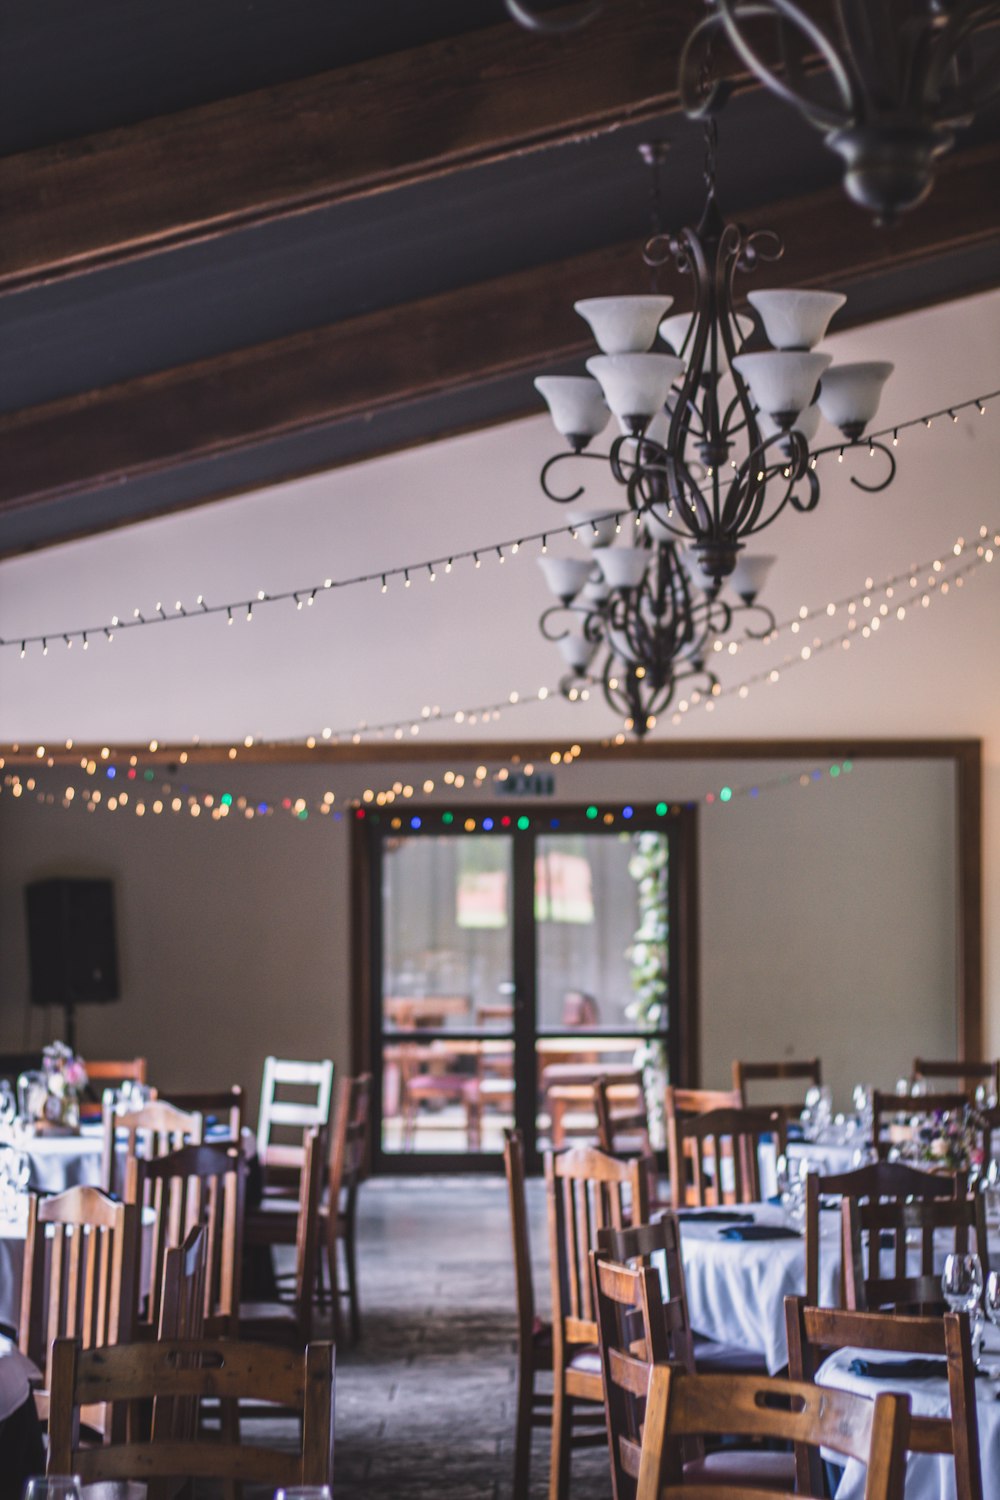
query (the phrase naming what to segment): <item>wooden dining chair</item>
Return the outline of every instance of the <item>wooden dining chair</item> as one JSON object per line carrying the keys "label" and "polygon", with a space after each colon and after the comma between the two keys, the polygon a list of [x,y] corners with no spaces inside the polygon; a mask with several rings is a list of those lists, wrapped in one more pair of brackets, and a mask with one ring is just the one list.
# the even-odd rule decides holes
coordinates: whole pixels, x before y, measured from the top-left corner
{"label": "wooden dining chair", "polygon": [[110,1087],[113,1091],[125,1082],[133,1082],[146,1086],[148,1082],[147,1058],[141,1056],[130,1059],[114,1060],[88,1060],[85,1065],[88,1082],[88,1090],[96,1096],[81,1103],[81,1118],[94,1120],[101,1117],[103,1093]]}
{"label": "wooden dining chair", "polygon": [[[653,1364],[667,1362],[694,1374],[693,1345],[685,1296],[664,1292],[658,1269],[646,1262],[646,1255],[632,1258],[629,1264],[610,1259],[602,1249],[591,1253],[614,1499],[634,1500],[639,1471],[641,1439],[650,1374]],[[758,1449],[724,1448],[706,1455],[704,1441],[696,1436],[684,1443],[684,1480],[705,1485],[743,1483],[748,1489],[791,1488],[795,1478],[793,1455]],[[601,1231],[602,1243],[619,1232],[624,1239],[657,1230],[660,1225],[643,1225],[620,1231]]]}
{"label": "wooden dining chair", "polygon": [[553,1401],[550,1500],[566,1500],[569,1494],[571,1438],[576,1403],[598,1403],[603,1409],[603,1392],[589,1257],[602,1227],[620,1228],[648,1219],[648,1163],[640,1158],[624,1163],[592,1148],[579,1147],[558,1154],[546,1153],[545,1161],[553,1319]]}
{"label": "wooden dining chair", "polygon": [[166,1251],[182,1244],[193,1226],[204,1223],[206,1231],[206,1269],[204,1286],[205,1330],[211,1335],[236,1335],[238,1328],[247,1164],[243,1151],[227,1142],[185,1146],[165,1156],[149,1159],[134,1158],[129,1162],[126,1184],[126,1202],[153,1211],[154,1221],[150,1265],[150,1295],[140,1324],[158,1328]]}
{"label": "wooden dining chair", "polygon": [[880,1161],[844,1173],[824,1174],[809,1172],[806,1178],[805,1204],[806,1300],[810,1305],[820,1305],[821,1216],[824,1198],[831,1207],[825,1211],[837,1214],[840,1246],[840,1305],[846,1305],[846,1268],[851,1255],[850,1246],[846,1241],[841,1208],[842,1199],[852,1198],[858,1201],[938,1200],[955,1197],[958,1185],[956,1178],[945,1174],[922,1172],[905,1164]]}
{"label": "wooden dining chair", "polygon": [[309,1341],[312,1330],[313,1304],[320,1244],[319,1235],[319,1206],[325,1178],[325,1133],[315,1126],[306,1133],[304,1165],[300,1174],[300,1187],[296,1220],[296,1248],[294,1282],[291,1298],[284,1301],[258,1302],[241,1302],[239,1306],[239,1338],[257,1342],[275,1342],[302,1349]]}
{"label": "wooden dining chair", "polygon": [[[809,1059],[749,1062],[742,1060],[734,1060],[732,1066],[733,1090],[738,1093],[742,1107],[749,1107],[751,1102],[748,1096],[748,1083],[768,1083],[801,1082],[807,1086],[820,1087],[822,1083],[821,1060],[817,1057]],[[768,1100],[757,1101],[784,1110],[787,1116],[800,1113],[802,1104],[773,1103]]]}
{"label": "wooden dining chair", "polygon": [[593,1088],[593,1100],[597,1123],[597,1142],[600,1149],[610,1155],[622,1154],[628,1156],[651,1155],[648,1115],[642,1070],[636,1070],[630,1079],[610,1081],[604,1074],[594,1081]]}
{"label": "wooden dining chair", "polygon": [[[297,1061],[267,1056],[264,1065],[257,1130],[257,1153],[262,1173],[264,1193],[281,1193],[294,1199],[299,1192],[299,1175],[305,1160],[305,1132],[318,1127],[326,1136],[330,1126],[334,1072],[333,1060]],[[279,1093],[291,1091],[296,1098],[278,1098]]]}
{"label": "wooden dining chair", "polygon": [[785,1145],[784,1121],[780,1113],[769,1109],[742,1109],[724,1108],[686,1116],[668,1113],[668,1151],[671,1169],[671,1200],[676,1207],[732,1204],[759,1201],[761,1197],[759,1156],[762,1140],[771,1140],[776,1155],[783,1154]]}
{"label": "wooden dining chair", "polygon": [[[955,1494],[966,1500],[984,1500],[973,1360],[968,1314],[947,1313],[942,1316],[913,1317],[810,1306],[804,1298],[788,1297],[785,1303],[790,1378],[813,1382],[821,1363],[833,1352],[846,1348],[944,1359],[949,1390],[950,1415],[947,1419],[911,1414],[908,1448],[915,1453],[952,1454],[955,1465]],[[795,1451],[796,1483],[801,1493],[814,1493],[821,1482],[820,1461],[814,1449],[798,1444]]]}
{"label": "wooden dining chair", "polygon": [[[901,1096],[894,1093],[872,1091],[872,1145],[880,1159],[885,1160],[909,1132],[909,1121],[917,1117],[943,1113],[964,1113],[970,1103],[970,1096],[959,1091],[929,1093],[917,1096]],[[895,1131],[890,1123],[891,1117],[905,1114],[907,1123]]]}
{"label": "wooden dining chair", "polygon": [[103,1141],[102,1156],[102,1186],[106,1192],[121,1196],[127,1173],[129,1160],[137,1156],[148,1158],[165,1155],[187,1144],[198,1144],[202,1141],[203,1124],[202,1115],[180,1109],[176,1104],[159,1099],[151,1101],[138,1109],[119,1112],[114,1091],[106,1089],[102,1104]]}
{"label": "wooden dining chair", "polygon": [[[229,1340],[178,1340],[118,1345],[112,1350],[86,1350],[73,1339],[57,1339],[53,1348],[53,1397],[50,1417],[48,1474],[80,1476],[87,1484],[105,1480],[224,1480],[276,1487],[331,1484],[333,1464],[334,1354],[333,1344],[317,1343],[300,1352]],[[96,1402],[127,1404],[152,1399],[154,1431],[160,1403],[197,1400],[210,1395],[233,1407],[243,1398],[298,1413],[302,1440],[291,1452],[286,1439],[280,1448],[251,1444],[239,1438],[206,1440],[195,1430],[190,1436],[162,1437],[153,1442],[115,1442],[83,1447],[79,1437],[79,1411]]]}
{"label": "wooden dining chair", "polygon": [[983,1085],[995,1099],[1000,1099],[1000,1060],[957,1060],[943,1061],[915,1057],[912,1064],[911,1083],[932,1081],[939,1087],[943,1079],[948,1087],[956,1085],[973,1099],[978,1086]]}
{"label": "wooden dining chair", "polygon": [[[675,1208],[685,1206],[673,1196],[674,1184],[691,1176],[689,1166],[682,1172],[680,1166],[679,1121],[688,1117],[723,1108],[742,1108],[742,1102],[738,1092],[731,1090],[684,1089],[668,1084],[664,1095],[665,1127],[670,1183],[671,1206]],[[693,1144],[687,1143],[683,1151],[689,1162],[693,1159]]]}
{"label": "wooden dining chair", "polygon": [[[207,1249],[207,1237],[204,1225],[194,1225],[181,1245],[168,1249],[165,1256],[159,1320],[156,1336],[159,1341],[193,1340],[203,1338],[205,1308],[204,1289]],[[160,1398],[155,1401],[154,1421],[150,1433],[152,1441],[190,1439],[196,1434],[199,1418],[199,1402],[195,1397]]]}
{"label": "wooden dining chair", "polygon": [[[692,1375],[668,1364],[656,1364],[651,1369],[635,1500],[679,1500],[706,1496],[705,1486],[683,1480],[683,1442],[688,1438],[730,1435],[808,1445],[861,1461],[868,1468],[864,1500],[902,1500],[909,1417],[909,1398],[882,1391],[873,1400],[847,1392],[816,1387],[806,1382],[748,1376]],[[747,1500],[747,1486],[722,1482],[709,1487],[712,1500]],[[822,1488],[803,1492],[816,1498],[826,1494]],[[793,1489],[765,1493],[792,1496]]]}
{"label": "wooden dining chair", "polygon": [[942,1233],[951,1233],[949,1248],[966,1254],[972,1233],[982,1266],[984,1285],[991,1268],[983,1196],[977,1193],[971,1197],[885,1201],[845,1198],[842,1205],[846,1259],[845,1280],[845,1302],[849,1309],[919,1314],[940,1313],[945,1307],[941,1286],[940,1255]]}
{"label": "wooden dining chair", "polygon": [[[347,1300],[352,1343],[357,1343],[361,1334],[356,1248],[358,1195],[368,1165],[372,1078],[370,1073],[340,1080],[334,1124],[327,1197],[319,1211],[319,1238],[325,1252],[330,1281],[335,1341],[340,1345],[342,1333],[341,1300]],[[340,1277],[339,1256],[342,1250],[344,1276]]]}
{"label": "wooden dining chair", "polygon": [[176,1107],[187,1112],[201,1114],[203,1122],[203,1133],[208,1132],[213,1139],[220,1139],[223,1133],[235,1142],[239,1142],[243,1124],[245,1104],[245,1092],[241,1086],[234,1085],[227,1089],[202,1091],[169,1091],[170,1102]]}
{"label": "wooden dining chair", "polygon": [[[133,1207],[113,1200],[95,1186],[77,1186],[51,1198],[28,1197],[18,1346],[42,1373],[42,1384],[35,1393],[39,1415],[44,1421],[49,1411],[52,1372],[50,1355],[53,1340],[64,1335],[80,1339],[84,1348],[103,1347],[133,1338],[137,1316],[139,1257],[138,1211]],[[103,1432],[106,1416],[103,1408],[87,1412],[87,1426]]]}

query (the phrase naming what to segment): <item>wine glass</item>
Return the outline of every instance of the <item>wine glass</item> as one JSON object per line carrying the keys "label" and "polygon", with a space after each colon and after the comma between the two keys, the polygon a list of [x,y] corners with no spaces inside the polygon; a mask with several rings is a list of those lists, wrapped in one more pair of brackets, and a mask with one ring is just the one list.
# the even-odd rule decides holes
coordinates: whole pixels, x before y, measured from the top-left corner
{"label": "wine glass", "polygon": [[979,1366],[979,1344],[984,1320],[982,1307],[983,1281],[982,1265],[978,1254],[953,1252],[946,1256],[941,1283],[945,1301],[953,1311],[965,1311],[970,1314],[971,1326],[971,1338],[977,1369]]}
{"label": "wine glass", "polygon": [[[987,1279],[984,1297],[984,1305],[986,1314],[991,1324],[1000,1331],[1000,1272],[991,1271]],[[990,1372],[991,1380],[1000,1380],[1000,1365]]]}
{"label": "wine glass", "polygon": [[304,1485],[279,1488],[275,1493],[275,1500],[332,1500],[332,1494],[330,1486],[323,1484],[318,1485]]}
{"label": "wine glass", "polygon": [[41,1476],[29,1478],[24,1487],[23,1500],[81,1500],[81,1481],[79,1476]]}

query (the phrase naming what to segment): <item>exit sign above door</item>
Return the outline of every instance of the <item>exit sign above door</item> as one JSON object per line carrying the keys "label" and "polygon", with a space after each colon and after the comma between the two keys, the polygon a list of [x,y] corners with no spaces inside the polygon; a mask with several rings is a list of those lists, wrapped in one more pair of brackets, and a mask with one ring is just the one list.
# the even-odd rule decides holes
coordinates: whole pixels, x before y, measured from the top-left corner
{"label": "exit sign above door", "polygon": [[550,772],[536,772],[529,774],[522,772],[513,772],[503,781],[495,783],[498,792],[508,796],[549,797],[555,794],[555,774]]}

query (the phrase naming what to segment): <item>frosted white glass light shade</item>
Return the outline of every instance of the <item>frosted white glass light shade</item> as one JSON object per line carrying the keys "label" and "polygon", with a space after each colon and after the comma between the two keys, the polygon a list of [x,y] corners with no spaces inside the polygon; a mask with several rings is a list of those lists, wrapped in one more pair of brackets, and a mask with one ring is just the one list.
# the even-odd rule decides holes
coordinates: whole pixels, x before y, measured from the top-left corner
{"label": "frosted white glass light shade", "polygon": [[776,559],[773,555],[750,555],[744,552],[739,555],[737,563],[727,581],[735,594],[745,602],[750,603],[758,596]]}
{"label": "frosted white glass light shade", "polygon": [[597,643],[589,641],[581,635],[569,634],[559,639],[557,645],[567,665],[575,671],[582,673],[588,669],[597,649]]}
{"label": "frosted white glass light shade", "polygon": [[548,376],[536,378],[534,384],[547,403],[556,430],[563,435],[585,443],[602,432],[609,419],[609,413],[598,381],[586,376]]}
{"label": "frosted white glass light shade", "polygon": [[627,635],[620,629],[609,625],[607,631],[608,641],[615,655],[626,667],[640,665],[640,656],[629,643]]}
{"label": "frosted white glass light shade", "polygon": [[670,543],[678,541],[678,535],[676,531],[669,529],[663,518],[666,513],[666,505],[646,509],[642,515],[642,526],[646,533],[656,542]]}
{"label": "frosted white glass light shade", "polygon": [[[672,315],[662,320],[659,326],[659,335],[677,355],[686,357],[690,351],[683,348],[694,316],[691,312]],[[754,330],[754,320],[746,314],[736,316],[738,335],[736,341],[737,351]],[[728,367],[728,361],[724,360],[720,363],[720,372]],[[720,341],[720,354],[722,350]]]}
{"label": "frosted white glass light shade", "polygon": [[567,522],[578,529],[578,540],[590,549],[611,546],[617,533],[617,515],[600,509],[575,508],[567,512],[566,517]]}
{"label": "frosted white glass light shade", "polygon": [[586,582],[591,570],[590,560],[571,558],[560,558],[546,555],[537,559],[551,592],[564,602],[568,602],[574,598]]}
{"label": "frosted white glass light shade", "polygon": [[[808,444],[811,444],[818,430],[821,414],[819,404],[813,403],[800,412],[793,424],[793,429],[802,434]],[[762,437],[769,439],[777,434],[780,430],[777,423],[765,412],[759,412],[758,423]]]}
{"label": "frosted white glass light shade", "polygon": [[810,404],[818,381],[831,362],[831,356],[813,353],[772,351],[739,355],[733,362],[735,368],[747,383],[754,401],[761,410],[778,419],[797,416]]}
{"label": "frosted white glass light shade", "polygon": [[839,293],[799,289],[750,291],[746,298],[761,317],[766,336],[776,350],[811,350],[823,339],[833,315],[845,304],[846,297]]}
{"label": "frosted white glass light shade", "polygon": [[683,371],[683,362],[671,355],[631,353],[627,354],[594,356],[587,361],[587,370],[599,381],[608,404],[615,416],[628,422],[634,421],[643,424],[664,406],[671,384]]}
{"label": "frosted white glass light shade", "polygon": [[576,302],[573,307],[589,324],[602,352],[607,355],[650,351],[655,339],[658,324],[673,302],[673,296],[638,295],[632,296],[590,298]]}
{"label": "frosted white glass light shade", "polygon": [[890,362],[860,362],[831,367],[823,376],[820,390],[819,403],[823,414],[831,424],[854,435],[859,435],[864,426],[873,419],[877,411],[883,386],[895,366]]}
{"label": "frosted white glass light shade", "polygon": [[591,577],[588,581],[581,592],[579,601],[594,605],[604,604],[610,593],[610,589],[603,577],[595,578]]}
{"label": "frosted white glass light shade", "polygon": [[596,559],[605,580],[611,589],[624,589],[636,587],[642,580],[651,557],[650,552],[646,549],[630,547],[619,547],[600,550],[596,555]]}

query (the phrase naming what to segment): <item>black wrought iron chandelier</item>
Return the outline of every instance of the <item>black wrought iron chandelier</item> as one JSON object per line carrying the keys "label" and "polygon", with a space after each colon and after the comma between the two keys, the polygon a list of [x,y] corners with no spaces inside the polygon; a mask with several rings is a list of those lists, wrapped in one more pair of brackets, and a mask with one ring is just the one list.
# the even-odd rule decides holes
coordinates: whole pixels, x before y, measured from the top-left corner
{"label": "black wrought iron chandelier", "polygon": [[740,615],[757,614],[756,628],[746,626],[746,636],[762,639],[775,627],[774,615],[756,600],[773,558],[743,557],[730,581],[733,599],[703,589],[691,579],[678,548],[650,513],[639,518],[641,530],[635,545],[614,545],[620,526],[617,515],[587,511],[573,514],[578,539],[590,550],[590,557],[543,557],[538,560],[557,602],[544,611],[539,622],[542,635],[558,645],[568,670],[560,682],[560,692],[571,701],[588,698],[592,684],[600,687],[609,706],[623,717],[625,731],[643,737],[684,687],[694,703],[720,690],[711,662]]}
{"label": "black wrought iron chandelier", "polygon": [[[747,298],[771,347],[762,347],[754,317],[735,312],[735,276],[782,254],[781,242],[768,231],[749,233],[723,220],[715,196],[715,122],[708,122],[707,199],[699,227],[652,236],[644,252],[649,266],[670,265],[692,284],[692,310],[667,317],[674,298],[659,294],[588,299],[574,305],[594,331],[601,353],[587,360],[588,376],[544,376],[535,381],[568,448],[546,460],[539,477],[544,494],[558,504],[579,501],[585,485],[556,488],[555,472],[574,459],[600,461],[624,489],[629,507],[653,517],[666,538],[690,545],[709,588],[716,591],[732,572],[748,538],[770,526],[787,508],[808,513],[820,502],[817,460],[826,453],[862,450],[881,459],[881,471],[871,480],[852,475],[852,484],[873,493],[890,485],[896,468],[891,448],[879,440],[863,439],[893,365],[882,361],[836,365],[816,348],[844,297],[835,292],[789,289],[750,291]],[[614,415],[621,430],[606,455],[589,449]],[[822,416],[842,434],[837,441],[809,450]],[[642,153],[658,170],[663,150],[647,145]],[[653,351],[658,334],[666,349]]]}
{"label": "black wrought iron chandelier", "polygon": [[[681,99],[689,114],[700,117],[719,106],[728,90],[713,78],[710,53],[714,38],[723,33],[739,58],[769,91],[795,107],[845,161],[845,187],[850,196],[886,223],[923,200],[931,191],[937,159],[951,148],[955,136],[1000,90],[1000,40],[987,34],[1000,20],[1000,0],[828,0],[826,24],[793,0],[706,0],[708,14],[693,30],[683,51],[680,72]],[[604,9],[604,0],[583,0],[567,18],[538,16],[524,0],[506,0],[508,11],[522,26],[549,31],[578,29]]]}
{"label": "black wrought iron chandelier", "polygon": [[826,27],[792,0],[711,0],[711,13],[693,30],[681,59],[681,97],[689,114],[716,107],[718,87],[705,87],[704,50],[721,31],[744,64],[768,90],[795,107],[845,162],[845,188],[851,197],[886,223],[922,201],[931,191],[937,159],[951,148],[957,128],[969,125],[977,112],[1000,92],[1000,40],[983,34],[1000,21],[1000,0],[832,0]]}

